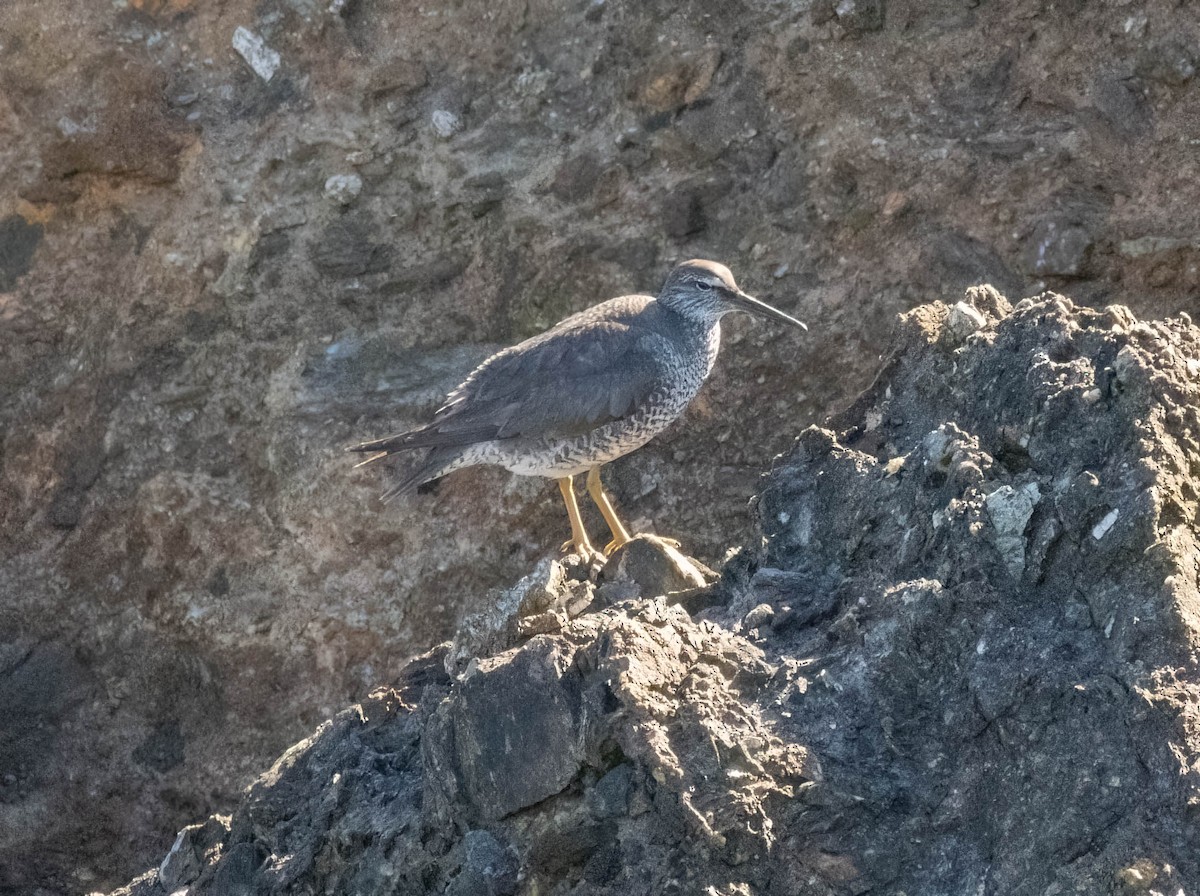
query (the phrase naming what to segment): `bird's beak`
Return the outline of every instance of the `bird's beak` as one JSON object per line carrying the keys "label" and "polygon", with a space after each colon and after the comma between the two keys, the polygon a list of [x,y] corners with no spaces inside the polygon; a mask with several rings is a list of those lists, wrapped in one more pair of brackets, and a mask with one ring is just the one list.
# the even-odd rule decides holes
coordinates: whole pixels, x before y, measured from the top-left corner
{"label": "bird's beak", "polygon": [[807,331],[807,325],[801,321],[739,290],[735,293],[727,293],[730,304],[735,308],[763,317],[777,320],[797,326]]}

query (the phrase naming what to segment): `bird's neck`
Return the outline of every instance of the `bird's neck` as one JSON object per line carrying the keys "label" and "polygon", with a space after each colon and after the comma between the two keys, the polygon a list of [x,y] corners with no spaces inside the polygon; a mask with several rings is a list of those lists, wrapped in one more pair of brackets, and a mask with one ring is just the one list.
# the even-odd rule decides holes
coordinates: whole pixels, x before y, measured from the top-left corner
{"label": "bird's neck", "polygon": [[703,318],[682,315],[678,315],[686,341],[692,345],[693,357],[700,355],[705,358],[703,376],[706,377],[715,363],[719,348],[721,335],[720,318],[715,316]]}
{"label": "bird's neck", "polygon": [[719,319],[712,323],[708,329],[706,346],[707,352],[707,367],[705,375],[707,376],[714,366],[718,353],[720,344],[721,332]]}

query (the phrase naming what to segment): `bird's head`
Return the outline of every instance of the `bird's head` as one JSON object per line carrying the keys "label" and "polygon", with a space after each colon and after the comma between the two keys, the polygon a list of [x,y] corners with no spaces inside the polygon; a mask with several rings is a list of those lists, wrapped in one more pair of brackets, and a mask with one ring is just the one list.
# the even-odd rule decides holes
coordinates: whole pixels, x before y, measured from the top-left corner
{"label": "bird's head", "polygon": [[659,303],[684,317],[708,324],[715,323],[725,314],[734,311],[744,311],[791,324],[807,330],[807,326],[795,318],[743,292],[737,285],[730,270],[722,264],[707,260],[695,259],[678,264],[671,272],[658,297]]}

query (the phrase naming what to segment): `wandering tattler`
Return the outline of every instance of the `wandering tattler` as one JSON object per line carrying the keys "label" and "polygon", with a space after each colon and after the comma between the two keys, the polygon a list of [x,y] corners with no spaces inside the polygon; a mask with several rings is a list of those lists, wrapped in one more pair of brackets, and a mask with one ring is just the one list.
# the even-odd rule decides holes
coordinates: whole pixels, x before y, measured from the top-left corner
{"label": "wandering tattler", "polygon": [[746,311],[808,329],[802,322],[742,292],[726,266],[704,259],[680,263],[669,275],[658,297],[631,295],[615,298],[569,317],[547,331],[489,357],[450,393],[431,423],[412,431],[360,444],[349,450],[373,453],[363,464],[409,449],[430,449],[423,463],[384,495],[384,499],[414,492],[419,485],[465,467],[483,464],[499,465],[517,474],[554,478],[558,483],[569,515],[574,549],[589,561],[597,555],[582,524],[573,488],[573,476],[587,471],[587,489],[613,533],[607,554],[631,539],[602,488],[599,472],[601,465],[638,449],[673,422],[697,393],[712,368],[719,350],[721,317],[730,311]]}

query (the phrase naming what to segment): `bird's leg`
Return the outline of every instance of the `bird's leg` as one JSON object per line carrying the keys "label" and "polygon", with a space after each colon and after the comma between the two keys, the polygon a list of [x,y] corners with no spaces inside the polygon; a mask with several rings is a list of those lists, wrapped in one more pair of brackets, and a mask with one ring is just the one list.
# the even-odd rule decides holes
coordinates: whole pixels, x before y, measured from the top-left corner
{"label": "bird's leg", "polygon": [[596,466],[589,471],[586,482],[588,492],[600,510],[613,536],[612,541],[605,547],[605,555],[609,555],[632,539],[628,531],[618,518],[606,494],[603,489],[600,477],[600,467]]}
{"label": "bird's leg", "polygon": [[[569,517],[572,534],[571,544],[577,553],[590,564],[599,555],[591,543],[581,518],[573,489],[573,476],[566,476],[557,480]],[[564,550],[568,546],[564,544]]]}

